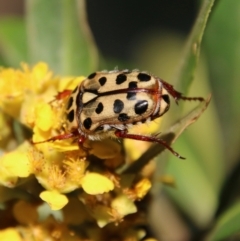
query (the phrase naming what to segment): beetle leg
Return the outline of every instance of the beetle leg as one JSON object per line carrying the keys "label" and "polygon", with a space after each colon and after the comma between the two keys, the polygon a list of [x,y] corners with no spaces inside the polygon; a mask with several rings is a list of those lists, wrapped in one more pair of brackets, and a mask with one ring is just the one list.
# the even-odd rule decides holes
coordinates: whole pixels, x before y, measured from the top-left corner
{"label": "beetle leg", "polygon": [[173,154],[179,158],[182,159],[186,159],[183,157],[178,153],[173,150],[165,141],[160,139],[155,136],[148,136],[132,134],[127,133],[127,130],[116,130],[115,133],[116,136],[120,138],[125,138],[137,140],[142,141],[150,142],[154,142],[158,143],[162,145],[167,149]]}
{"label": "beetle leg", "polygon": [[162,80],[159,80],[162,82],[163,86],[171,96],[175,99],[176,103],[178,103],[178,100],[183,99],[181,100],[195,101],[199,101],[201,102],[205,100],[203,97],[189,97],[183,96],[181,92],[176,91],[173,86],[173,85],[170,84]]}
{"label": "beetle leg", "polygon": [[76,133],[72,132],[74,133],[66,133],[52,137],[43,141],[35,142],[31,141],[32,144],[39,144],[43,143],[48,142],[59,140],[63,140],[68,139],[75,137],[76,137]]}
{"label": "beetle leg", "polygon": [[86,139],[86,137],[82,135],[79,134],[77,130],[74,131],[69,133],[65,133],[60,135],[54,136],[51,138],[47,139],[43,141],[35,142],[31,141],[31,143],[35,145],[35,144],[39,144],[48,142],[52,142],[58,140],[64,140],[72,138],[75,138],[74,141],[77,141],[79,148],[84,150],[84,151],[88,152],[91,148],[90,148],[83,146],[83,144]]}
{"label": "beetle leg", "polygon": [[71,90],[65,89],[67,90],[64,90],[60,92],[58,92],[58,94],[54,96],[55,98],[51,101],[49,102],[51,103],[57,100],[61,100],[69,96],[72,92],[72,90]]}
{"label": "beetle leg", "polygon": [[71,132],[58,135],[52,137],[43,141],[35,142],[31,141],[32,144],[38,144],[48,142],[59,140],[64,140],[76,137],[79,144],[79,145],[83,143],[85,141],[85,137],[79,134],[78,130],[76,129]]}

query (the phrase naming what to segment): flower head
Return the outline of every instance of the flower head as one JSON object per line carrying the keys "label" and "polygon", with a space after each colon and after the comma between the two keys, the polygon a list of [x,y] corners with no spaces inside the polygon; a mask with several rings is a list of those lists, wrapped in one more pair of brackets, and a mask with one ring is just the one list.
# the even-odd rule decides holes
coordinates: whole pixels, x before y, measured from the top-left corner
{"label": "flower head", "polygon": [[[149,179],[141,177],[138,173],[129,176],[119,175],[118,170],[125,162],[126,158],[121,144],[114,140],[108,139],[101,141],[91,141],[86,139],[82,146],[78,144],[77,135],[72,138],[66,138],[71,131],[68,127],[66,119],[66,107],[69,97],[66,93],[70,93],[85,77],[72,78],[67,76],[63,78],[54,76],[45,63],[40,63],[31,68],[27,64],[22,64],[22,69],[0,69],[0,76],[0,128],[5,125],[8,114],[15,120],[23,125],[33,133],[31,142],[28,137],[23,137],[24,142],[18,143],[14,138],[13,131],[10,127],[5,134],[0,135],[6,142],[1,146],[6,146],[7,141],[15,140],[11,151],[5,151],[0,158],[0,184],[6,188],[12,188],[22,185],[26,188],[23,197],[29,201],[21,199],[14,204],[13,218],[23,224],[31,224],[34,231],[40,238],[48,234],[50,225],[55,226],[56,230],[60,230],[59,226],[51,219],[52,212],[62,211],[69,222],[85,223],[78,218],[83,213],[85,218],[90,222],[96,222],[101,229],[110,223],[121,225],[128,216],[137,213],[138,209],[135,202],[144,198],[151,186]],[[51,211],[45,210],[46,215],[43,226],[39,226],[38,221],[42,217],[37,208],[43,201],[49,205]],[[22,240],[15,229],[7,229],[0,233],[4,239],[15,236],[14,240]],[[17,191],[14,197],[19,197],[23,194]],[[30,212],[28,217],[22,217],[24,212]],[[8,198],[13,194],[5,188],[5,193],[9,192]],[[61,226],[62,230],[67,230],[67,226]],[[56,231],[55,235],[66,235]],[[131,151],[132,145],[127,144]],[[79,205],[79,208],[74,208],[74,205]],[[131,235],[133,229],[129,228]],[[73,221],[70,217],[75,217]],[[23,233],[28,232],[24,229]]]}

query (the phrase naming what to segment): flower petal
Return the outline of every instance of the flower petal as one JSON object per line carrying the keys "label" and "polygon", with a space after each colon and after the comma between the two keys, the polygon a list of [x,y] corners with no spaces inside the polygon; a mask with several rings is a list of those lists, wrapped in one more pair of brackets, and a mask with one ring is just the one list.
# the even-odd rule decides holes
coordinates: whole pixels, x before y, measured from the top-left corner
{"label": "flower petal", "polygon": [[150,181],[148,180],[150,179],[144,178],[135,185],[136,194],[138,199],[142,199],[147,193],[151,187],[152,185]]}
{"label": "flower petal", "polygon": [[30,175],[31,174],[30,169],[29,160],[27,152],[18,151],[15,151],[8,153],[3,156],[1,160],[0,158],[1,163],[1,167],[5,169],[9,175],[13,176],[22,177],[26,177]]}
{"label": "flower petal", "polygon": [[68,200],[66,196],[56,191],[44,191],[40,193],[40,198],[48,203],[52,210],[59,210],[63,208],[68,202]]}
{"label": "flower petal", "polygon": [[112,181],[106,177],[100,174],[91,172],[93,173],[87,173],[82,179],[82,187],[86,193],[93,195],[101,194],[105,192],[108,192],[114,189],[114,185]]}
{"label": "flower petal", "polygon": [[129,214],[135,213],[137,212],[137,208],[132,200],[131,200],[125,195],[120,195],[113,200],[111,205],[118,213],[120,215],[123,217]]}
{"label": "flower petal", "polygon": [[1,230],[0,233],[0,240],[3,241],[7,241],[11,240],[16,241],[23,241],[23,240],[20,235],[17,231],[16,229],[12,228],[6,228],[8,229]]}
{"label": "flower petal", "polygon": [[50,105],[46,103],[39,103],[37,107],[36,108],[36,123],[35,123],[37,127],[43,131],[47,131],[53,126],[54,122],[54,114],[52,110]]}

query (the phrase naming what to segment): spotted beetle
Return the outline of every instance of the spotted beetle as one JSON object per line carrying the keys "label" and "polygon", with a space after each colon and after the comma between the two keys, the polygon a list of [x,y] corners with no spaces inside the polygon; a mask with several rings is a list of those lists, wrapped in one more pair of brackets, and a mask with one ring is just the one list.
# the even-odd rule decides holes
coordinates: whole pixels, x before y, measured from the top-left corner
{"label": "spotted beetle", "polygon": [[165,141],[160,139],[155,136],[147,136],[128,133],[128,129],[133,125],[149,122],[165,114],[168,110],[170,106],[170,95],[174,98],[177,104],[179,99],[186,100],[191,100],[204,101],[203,97],[186,97],[174,89],[173,86],[159,78],[144,72],[136,70],[131,71],[127,70],[114,70],[109,72],[105,71],[92,73],[72,91],[66,90],[58,94],[57,98],[62,98],[62,96],[68,96],[68,101],[66,108],[67,132],[61,135],[55,136],[43,142],[67,139],[76,137],[80,146],[86,139],[93,140],[99,140],[110,137],[126,138],[150,142],[155,142],[161,144],[179,158],[184,159],[168,145]]}

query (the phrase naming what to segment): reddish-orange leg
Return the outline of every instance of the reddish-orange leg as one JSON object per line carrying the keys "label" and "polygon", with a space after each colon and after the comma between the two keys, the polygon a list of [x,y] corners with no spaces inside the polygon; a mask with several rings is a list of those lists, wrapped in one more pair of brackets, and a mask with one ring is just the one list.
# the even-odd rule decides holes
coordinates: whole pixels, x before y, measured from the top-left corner
{"label": "reddish-orange leg", "polygon": [[65,98],[69,96],[72,92],[72,90],[65,89],[67,90],[64,90],[60,92],[58,92],[58,93],[55,97],[56,100],[60,100]]}
{"label": "reddish-orange leg", "polygon": [[84,136],[80,135],[78,131],[76,130],[70,133],[66,133],[59,135],[53,137],[43,141],[35,142],[32,141],[32,144],[39,144],[43,143],[48,142],[59,140],[64,140],[72,138],[77,137],[78,144],[81,148],[82,146],[82,145],[86,138]]}
{"label": "reddish-orange leg", "polygon": [[178,100],[182,99],[183,100],[195,101],[199,101],[201,102],[205,100],[204,98],[200,97],[186,97],[182,95],[182,93],[175,90],[172,85],[162,80],[161,81],[164,87],[171,96],[175,99],[176,103],[178,103]]}
{"label": "reddish-orange leg", "polygon": [[69,96],[72,92],[72,90],[64,90],[60,92],[58,92],[58,93],[53,100],[50,101],[50,103],[52,103],[57,100],[61,100]]}
{"label": "reddish-orange leg", "polygon": [[180,153],[175,152],[165,141],[160,139],[155,136],[145,136],[133,134],[128,134],[126,130],[117,130],[115,133],[116,136],[121,138],[125,138],[137,140],[142,141],[150,142],[154,142],[158,143],[162,145],[172,153],[176,156],[181,159],[187,159],[183,157],[179,154]]}

